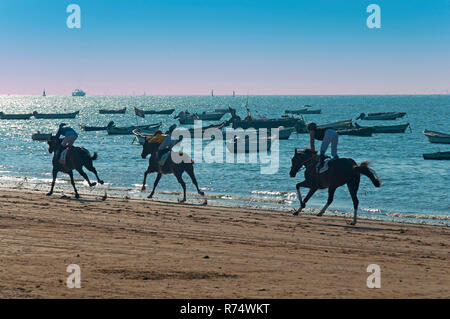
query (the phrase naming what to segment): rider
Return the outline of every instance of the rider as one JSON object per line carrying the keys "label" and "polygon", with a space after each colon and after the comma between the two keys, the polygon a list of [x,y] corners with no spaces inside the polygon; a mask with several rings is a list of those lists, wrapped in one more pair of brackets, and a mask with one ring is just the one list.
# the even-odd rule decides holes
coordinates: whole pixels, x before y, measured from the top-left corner
{"label": "rider", "polygon": [[163,134],[163,132],[159,130],[155,131],[154,136],[147,141],[150,143],[155,143],[159,144],[158,150],[156,155],[158,160],[160,161],[159,165],[162,165],[161,160],[163,157],[163,155],[171,150],[173,146],[174,146],[181,140],[182,136],[178,140],[172,139],[172,137],[171,136],[167,134]]}
{"label": "rider", "polygon": [[315,149],[314,140],[317,139],[322,141],[320,152],[320,159],[318,169],[322,168],[325,158],[325,154],[330,143],[331,143],[331,154],[334,160],[335,159],[339,158],[337,154],[338,134],[334,129],[330,128],[318,128],[316,123],[312,122],[308,124],[307,129],[310,135],[310,140],[311,150],[315,153]]}
{"label": "rider", "polygon": [[[58,139],[62,135],[65,137],[62,141],[61,145],[64,149],[69,150],[73,145],[78,136],[78,135],[74,129],[68,126],[65,126],[68,124],[64,123],[61,123],[55,137]],[[57,151],[57,156],[59,155]],[[67,152],[63,153],[66,154],[66,153]]]}

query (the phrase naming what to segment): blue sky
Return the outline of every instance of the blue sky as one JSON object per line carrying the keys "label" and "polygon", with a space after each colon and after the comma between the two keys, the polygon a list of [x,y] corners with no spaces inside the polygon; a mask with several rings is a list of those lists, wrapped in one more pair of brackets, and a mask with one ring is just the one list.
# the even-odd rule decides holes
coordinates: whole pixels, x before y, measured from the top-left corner
{"label": "blue sky", "polygon": [[[154,1],[137,0],[121,1],[91,0],[0,0],[0,94],[40,94],[45,86],[49,94],[66,95],[78,86],[92,94],[207,94],[214,87],[216,94],[229,94],[233,90],[241,94],[354,94],[387,94],[440,93],[450,89],[450,0],[370,1],[350,0],[282,1],[222,1],[218,0]],[[66,7],[73,2],[81,7],[82,29],[68,29]],[[381,29],[368,29],[366,7],[373,2],[381,7]]]}

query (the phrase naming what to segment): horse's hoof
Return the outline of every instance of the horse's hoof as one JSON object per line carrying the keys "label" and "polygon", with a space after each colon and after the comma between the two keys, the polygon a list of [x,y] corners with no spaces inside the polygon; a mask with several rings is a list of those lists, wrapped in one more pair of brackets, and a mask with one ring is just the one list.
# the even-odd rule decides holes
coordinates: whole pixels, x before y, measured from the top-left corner
{"label": "horse's hoof", "polygon": [[51,196],[53,194],[50,192],[45,195],[47,196]]}
{"label": "horse's hoof", "polygon": [[142,187],[141,189],[141,193],[142,192],[146,190],[146,187]]}
{"label": "horse's hoof", "polygon": [[205,200],[202,205],[203,206],[207,206],[207,200]]}
{"label": "horse's hoof", "polygon": [[81,198],[80,197],[79,194],[76,194],[75,197],[77,199]]}
{"label": "horse's hoof", "polygon": [[90,184],[90,187],[93,187],[97,185],[97,184],[98,183],[94,182]]}
{"label": "horse's hoof", "polygon": [[299,211],[294,211],[293,216],[298,216],[299,215]]}
{"label": "horse's hoof", "polygon": [[203,196],[205,195],[204,192],[199,192],[200,195]]}
{"label": "horse's hoof", "polygon": [[349,224],[352,225],[356,225],[357,222],[355,221],[353,221]]}
{"label": "horse's hoof", "polygon": [[151,193],[147,198],[151,199],[153,196]]}
{"label": "horse's hoof", "polygon": [[102,185],[105,183],[103,182],[105,181],[101,180],[98,182]]}
{"label": "horse's hoof", "polygon": [[316,215],[320,217],[321,216],[325,213],[324,212],[320,212]]}
{"label": "horse's hoof", "polygon": [[179,203],[183,203],[186,202],[186,199],[179,199],[178,201]]}

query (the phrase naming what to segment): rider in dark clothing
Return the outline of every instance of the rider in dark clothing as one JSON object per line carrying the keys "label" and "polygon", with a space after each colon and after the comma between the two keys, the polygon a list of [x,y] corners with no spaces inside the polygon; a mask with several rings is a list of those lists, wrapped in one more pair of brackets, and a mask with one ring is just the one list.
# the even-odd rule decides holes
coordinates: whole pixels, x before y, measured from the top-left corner
{"label": "rider in dark clothing", "polygon": [[315,139],[323,141],[320,150],[320,156],[319,169],[321,168],[325,159],[325,154],[330,143],[331,143],[331,154],[334,160],[338,158],[337,151],[338,140],[338,136],[337,132],[333,129],[329,128],[318,128],[316,123],[312,122],[308,124],[307,128],[310,134],[310,140],[311,150],[315,152],[315,148],[314,141]]}

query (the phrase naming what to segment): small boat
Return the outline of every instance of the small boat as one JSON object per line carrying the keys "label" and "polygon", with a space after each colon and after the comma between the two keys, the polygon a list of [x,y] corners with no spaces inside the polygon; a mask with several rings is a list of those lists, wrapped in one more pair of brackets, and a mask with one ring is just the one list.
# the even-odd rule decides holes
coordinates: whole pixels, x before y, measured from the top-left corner
{"label": "small boat", "polygon": [[223,113],[225,114],[230,112],[231,111],[227,108],[217,108],[219,109],[215,109],[214,112],[219,113]]}
{"label": "small boat", "polygon": [[423,134],[427,137],[430,143],[443,144],[450,144],[450,134],[443,133],[435,131],[429,130],[424,130]]}
{"label": "small boat", "polygon": [[226,122],[222,122],[224,123],[218,124],[219,125],[214,124],[200,128],[190,128],[188,129],[190,133],[192,138],[195,138],[196,136],[200,136],[202,137],[206,130],[211,129],[217,129],[221,130],[229,124]]}
{"label": "small boat", "polygon": [[[296,129],[295,127],[286,127],[288,128],[283,127],[279,127],[279,129],[278,138],[281,140],[287,140]],[[268,132],[272,137],[271,133],[271,130],[269,130]]]}
{"label": "small boat", "polygon": [[117,110],[100,109],[99,112],[101,114],[125,114],[126,110],[126,106],[125,108]]}
{"label": "small boat", "polygon": [[172,114],[175,110],[173,107],[172,109],[162,110],[144,110],[144,113],[147,114],[161,114],[168,115]]}
{"label": "small boat", "polygon": [[285,113],[288,114],[321,114],[321,109],[311,110],[312,109],[303,108],[305,109],[293,110],[285,110]]}
{"label": "small boat", "polygon": [[161,122],[159,123],[146,125],[138,126],[120,127],[116,127],[112,121],[112,125],[110,121],[110,124],[108,124],[107,131],[108,135],[128,135],[133,134],[133,130],[140,129],[157,129],[161,126]]}
{"label": "small boat", "polygon": [[49,114],[39,113],[35,111],[34,113],[33,111],[33,116],[37,119],[64,119],[75,118],[79,113],[79,111],[78,111],[71,113],[59,113]]}
{"label": "small boat", "polygon": [[352,128],[350,129],[343,129],[337,130],[337,133],[340,135],[363,136],[366,137],[372,136],[372,134],[373,132],[371,128]]}
{"label": "small boat", "polygon": [[178,118],[180,124],[194,124],[195,119],[196,120],[199,120],[199,117],[195,114],[183,112],[181,112],[176,116],[173,118],[176,119]]}
{"label": "small boat", "polygon": [[6,114],[2,112],[0,112],[0,119],[5,120],[29,120],[33,114]]}
{"label": "small boat", "polygon": [[365,113],[361,113],[356,119],[357,121],[358,119],[365,120],[394,120],[398,118],[401,118],[406,115],[406,112],[381,112],[377,113],[369,113],[366,115]]}
{"label": "small boat", "polygon": [[336,130],[340,130],[349,129],[353,128],[352,120],[350,119],[351,120],[346,120],[320,125],[319,124],[318,128],[331,128]]}
{"label": "small boat", "polygon": [[225,113],[219,112],[205,112],[198,114],[198,113],[196,114],[198,118],[198,119],[208,121],[219,121],[223,117]]}
{"label": "small boat", "polygon": [[83,97],[87,94],[85,92],[79,89],[76,89],[76,90],[72,92],[72,96],[75,97]]}
{"label": "small boat", "polygon": [[226,141],[226,146],[228,150],[232,153],[251,153],[258,152],[262,151],[261,147],[261,142],[266,144],[266,151],[269,152],[271,148],[273,137],[260,139],[259,137],[254,139],[250,139],[247,135],[245,138],[245,144],[242,144],[242,138],[235,136],[233,140]]}
{"label": "small boat", "polygon": [[369,127],[365,126],[360,126],[359,124],[355,123],[355,127],[358,128],[371,128],[374,134],[375,133],[404,133],[405,131],[410,125],[409,123],[397,125],[383,126],[373,126]]}
{"label": "small boat", "polygon": [[32,140],[37,141],[50,141],[52,137],[52,134],[50,133],[40,133],[40,131],[35,132],[37,133],[32,134]]}
{"label": "small boat", "polygon": [[107,126],[98,127],[96,126],[89,126],[83,125],[82,124],[81,129],[87,132],[90,131],[100,131],[107,130]]}
{"label": "small boat", "polygon": [[440,152],[423,154],[423,158],[426,160],[450,160],[450,151],[446,151],[448,152]]}

